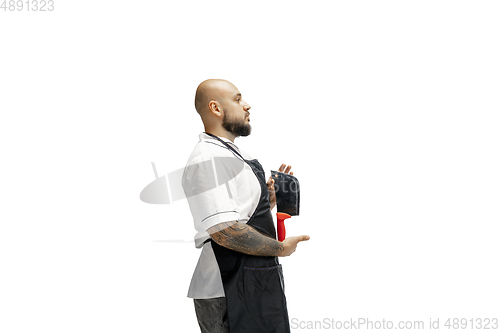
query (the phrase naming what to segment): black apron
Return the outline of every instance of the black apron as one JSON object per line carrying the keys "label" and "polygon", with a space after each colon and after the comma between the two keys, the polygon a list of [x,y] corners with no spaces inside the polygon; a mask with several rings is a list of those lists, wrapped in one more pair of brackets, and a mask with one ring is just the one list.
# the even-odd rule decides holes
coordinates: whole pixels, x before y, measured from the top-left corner
{"label": "black apron", "polygon": [[[290,333],[289,321],[284,290],[284,283],[282,269],[277,257],[269,256],[252,256],[225,248],[212,241],[212,246],[220,271],[226,299],[229,329],[231,333]],[[259,181],[261,193],[257,207],[247,224],[271,238],[276,239],[276,232],[271,212],[268,189],[265,179],[265,172],[257,159],[251,160],[246,160],[233,148],[215,135],[205,133],[217,139],[232,151],[243,159],[252,169]]]}

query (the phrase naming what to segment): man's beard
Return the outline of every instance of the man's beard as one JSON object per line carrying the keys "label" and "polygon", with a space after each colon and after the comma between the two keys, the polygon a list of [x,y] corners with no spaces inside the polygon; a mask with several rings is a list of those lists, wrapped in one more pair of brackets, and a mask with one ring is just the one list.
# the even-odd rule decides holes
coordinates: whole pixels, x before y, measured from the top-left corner
{"label": "man's beard", "polygon": [[224,114],[222,121],[222,125],[225,130],[231,133],[236,137],[243,136],[243,137],[248,136],[251,132],[251,125],[247,124],[245,120],[242,121],[244,122],[239,122],[231,120],[227,117],[227,114]]}

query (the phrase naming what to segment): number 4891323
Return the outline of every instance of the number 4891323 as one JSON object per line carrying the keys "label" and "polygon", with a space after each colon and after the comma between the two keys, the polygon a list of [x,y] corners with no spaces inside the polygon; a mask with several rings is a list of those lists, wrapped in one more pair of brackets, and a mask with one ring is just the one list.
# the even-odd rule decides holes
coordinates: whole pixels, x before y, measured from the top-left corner
{"label": "number 4891323", "polygon": [[1,6],[0,4],[0,9],[6,11],[54,11],[54,0],[3,0]]}

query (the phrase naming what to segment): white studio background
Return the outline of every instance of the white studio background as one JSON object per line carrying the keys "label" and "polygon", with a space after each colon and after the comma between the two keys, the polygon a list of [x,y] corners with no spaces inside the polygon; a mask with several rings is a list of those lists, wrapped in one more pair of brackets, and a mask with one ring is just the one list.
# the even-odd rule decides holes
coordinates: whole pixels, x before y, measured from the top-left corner
{"label": "white studio background", "polygon": [[139,201],[139,192],[155,178],[150,162],[155,162],[160,176],[183,167],[203,128],[193,105],[196,86],[206,78],[224,78],[235,84],[251,106],[252,136],[236,139],[236,144],[262,162],[268,173],[283,163],[291,164],[301,184],[301,215],[287,221],[287,235],[309,234],[312,238],[283,262],[290,318],[297,324],[293,332],[308,331],[306,321],[359,318],[422,321],[441,318],[441,330],[446,318],[493,318],[500,313],[498,254],[500,180],[499,171],[500,5],[495,1],[246,1],[55,1],[55,11],[0,10],[0,111],[1,166],[0,293],[0,332],[198,332],[192,301],[185,296],[199,253],[189,241],[195,234],[186,200],[169,205],[150,205]]}

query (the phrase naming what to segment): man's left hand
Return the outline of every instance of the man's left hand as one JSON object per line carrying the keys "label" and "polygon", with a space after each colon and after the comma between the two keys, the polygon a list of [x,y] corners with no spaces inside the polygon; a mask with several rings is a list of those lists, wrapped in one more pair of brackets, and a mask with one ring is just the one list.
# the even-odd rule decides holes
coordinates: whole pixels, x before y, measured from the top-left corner
{"label": "man's left hand", "polygon": [[[267,180],[267,185],[269,193],[270,199],[271,211],[276,205],[276,197],[274,185],[274,180],[270,176],[268,182]],[[280,172],[286,173],[292,175],[293,175],[293,172],[290,172],[291,168],[291,165],[282,164],[278,170]]]}

